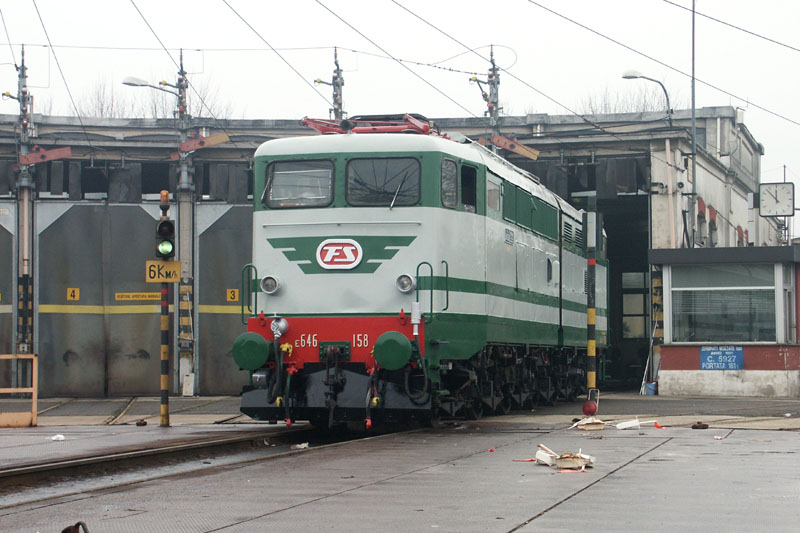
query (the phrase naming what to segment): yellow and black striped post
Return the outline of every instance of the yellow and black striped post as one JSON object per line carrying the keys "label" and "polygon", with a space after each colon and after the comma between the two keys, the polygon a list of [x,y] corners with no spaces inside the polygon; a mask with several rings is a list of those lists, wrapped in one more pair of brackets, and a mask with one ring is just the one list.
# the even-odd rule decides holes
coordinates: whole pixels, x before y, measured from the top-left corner
{"label": "yellow and black striped post", "polygon": [[170,351],[169,340],[169,283],[161,283],[161,309],[160,316],[161,328],[160,387],[161,391],[160,406],[160,427],[169,427],[169,355]]}
{"label": "yellow and black striped post", "polygon": [[596,261],[594,249],[590,248],[587,263],[588,291],[587,292],[587,388],[590,390],[596,388],[596,371],[597,367],[596,358],[596,325],[595,280]]}
{"label": "yellow and black striped post", "polygon": [[[170,352],[169,307],[169,283],[161,282],[160,335],[161,339],[160,354],[160,427],[169,427],[169,374]],[[156,254],[163,260],[168,260],[174,253],[172,238],[172,226],[168,219],[169,201],[169,194],[168,190],[161,190],[160,197],[161,220],[157,227]],[[165,232],[161,234],[163,224]]]}

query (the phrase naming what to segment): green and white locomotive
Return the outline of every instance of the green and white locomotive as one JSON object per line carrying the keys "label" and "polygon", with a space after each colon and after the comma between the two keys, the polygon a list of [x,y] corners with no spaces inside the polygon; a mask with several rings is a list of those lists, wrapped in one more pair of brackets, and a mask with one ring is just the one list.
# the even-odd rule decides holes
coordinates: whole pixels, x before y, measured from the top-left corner
{"label": "green and white locomotive", "polygon": [[[238,366],[251,372],[251,381],[243,390],[241,412],[258,420],[307,420],[323,426],[341,422],[389,422],[413,419],[431,421],[443,415],[475,418],[486,412],[504,412],[514,407],[575,397],[585,391],[587,339],[587,262],[582,213],[540,185],[538,179],[474,142],[432,134],[428,122],[409,115],[391,122],[368,117],[345,124],[346,132],[267,141],[256,150],[254,168],[253,263],[243,270],[243,282],[249,291],[247,329],[234,343],[233,354]],[[607,326],[607,263],[599,258],[596,269],[597,347],[605,345]]]}

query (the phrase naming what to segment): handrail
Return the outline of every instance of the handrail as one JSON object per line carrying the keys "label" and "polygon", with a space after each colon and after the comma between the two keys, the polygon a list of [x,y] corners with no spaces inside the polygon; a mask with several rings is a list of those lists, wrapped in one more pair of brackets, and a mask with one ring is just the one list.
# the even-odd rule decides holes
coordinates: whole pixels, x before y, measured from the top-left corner
{"label": "handrail", "polygon": [[[254,279],[258,279],[257,268],[252,264],[247,264],[242,268],[241,279],[241,292],[242,296],[241,301],[241,309],[240,311],[242,324],[247,324],[247,320],[245,318],[245,308],[249,309],[250,316],[255,316],[255,308],[257,308],[257,293],[252,291],[251,280]],[[252,270],[254,278],[246,277],[249,270]]]}
{"label": "handrail", "polygon": [[38,354],[0,354],[0,360],[22,360],[27,359],[31,361],[31,387],[4,387],[0,388],[0,394],[31,393],[31,412],[4,412],[0,413],[0,427],[33,427],[37,426],[38,404]]}
{"label": "handrail", "polygon": [[441,260],[442,264],[444,264],[445,268],[445,292],[446,300],[445,305],[442,311],[446,311],[449,307],[449,266],[446,260]]}
{"label": "handrail", "polygon": [[[433,318],[434,314],[433,309],[433,302],[434,290],[433,286],[434,282],[433,273],[433,269],[431,264],[425,261],[418,263],[416,270],[416,278],[419,282],[420,276],[420,269],[423,265],[427,265],[430,271],[430,288],[429,286],[430,293],[430,316],[425,318],[425,323],[429,323]],[[419,284],[416,291],[416,301],[419,302]]]}

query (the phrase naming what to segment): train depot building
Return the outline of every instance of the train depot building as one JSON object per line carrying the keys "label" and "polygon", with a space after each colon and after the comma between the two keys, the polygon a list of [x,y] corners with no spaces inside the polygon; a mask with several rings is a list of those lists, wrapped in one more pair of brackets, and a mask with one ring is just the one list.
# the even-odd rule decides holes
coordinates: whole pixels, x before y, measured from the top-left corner
{"label": "train depot building", "polygon": [[651,249],[650,260],[663,281],[663,342],[651,361],[654,371],[649,374],[658,381],[659,393],[673,395],[800,397],[800,342],[797,325],[798,308],[797,291],[800,274],[800,247],[794,246],[754,247],[743,249]]}
{"label": "train depot building", "polygon": [[[696,159],[692,162],[691,111],[586,116],[536,115],[501,117],[500,134],[538,152],[535,159],[500,149],[499,154],[539,177],[543,185],[579,209],[601,212],[607,239],[608,276],[608,349],[603,353],[598,370],[601,382],[637,382],[646,371],[664,394],[730,394],[732,380],[740,380],[739,394],[798,396],[797,370],[789,363],[797,343],[795,304],[786,304],[795,292],[794,247],[786,246],[781,219],[761,217],[755,201],[759,186],[761,146],[743,123],[741,112],[729,106],[696,109]],[[154,259],[154,228],[159,216],[159,191],[177,192],[181,181],[180,162],[173,156],[180,139],[173,119],[83,119],[34,115],[32,143],[44,152],[70,146],[71,156],[35,163],[29,200],[19,193],[15,131],[18,116],[0,115],[0,353],[13,353],[27,349],[39,354],[40,395],[90,397],[158,394],[159,324],[158,286],[145,281],[145,261]],[[266,140],[318,133],[291,120],[227,120],[193,119],[189,136],[204,139],[225,132],[230,141],[196,149],[188,162],[191,202],[171,206],[171,217],[190,221],[191,235],[180,235],[178,252],[185,264],[171,305],[173,338],[172,393],[210,395],[239,393],[249,376],[237,368],[230,351],[234,340],[243,330],[241,266],[250,262],[253,195],[253,158],[256,148]],[[751,275],[757,288],[730,293],[732,300],[707,299],[706,314],[725,303],[714,320],[740,320],[746,308],[755,307],[760,326],[742,338],[717,337],[697,306],[689,318],[674,304],[688,305],[689,293],[679,283],[706,275],[692,271],[686,258],[660,254],[689,252],[698,269],[728,268],[758,250],[744,271],[729,272],[733,283]],[[742,347],[743,368],[713,372],[691,367],[712,345]],[[488,135],[485,118],[444,118],[433,120],[443,132],[459,132],[473,139]],[[0,376],[16,379],[16,368],[5,362]],[[659,374],[651,346],[662,344]],[[701,372],[683,386],[680,372]],[[708,340],[688,337],[687,328],[706,335]],[[776,370],[778,354],[786,355],[786,367]],[[738,302],[739,314],[728,308]],[[745,332],[731,326],[729,334]],[[744,374],[751,370],[773,374]]]}

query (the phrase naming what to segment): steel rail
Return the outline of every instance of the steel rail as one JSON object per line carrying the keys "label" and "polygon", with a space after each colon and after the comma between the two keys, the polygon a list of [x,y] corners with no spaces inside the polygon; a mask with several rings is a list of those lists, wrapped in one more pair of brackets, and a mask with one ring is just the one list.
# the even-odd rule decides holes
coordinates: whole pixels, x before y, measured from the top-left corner
{"label": "steel rail", "polygon": [[193,450],[208,448],[217,448],[249,441],[256,441],[267,438],[294,436],[304,433],[313,431],[313,428],[302,428],[280,431],[275,430],[209,439],[204,439],[176,444],[169,444],[156,447],[78,457],[62,460],[23,465],[5,468],[0,468],[0,480],[4,481],[8,478],[24,476],[37,473],[65,471],[77,467],[90,465],[94,466],[103,464],[116,463],[128,460],[150,457],[171,455]]}

